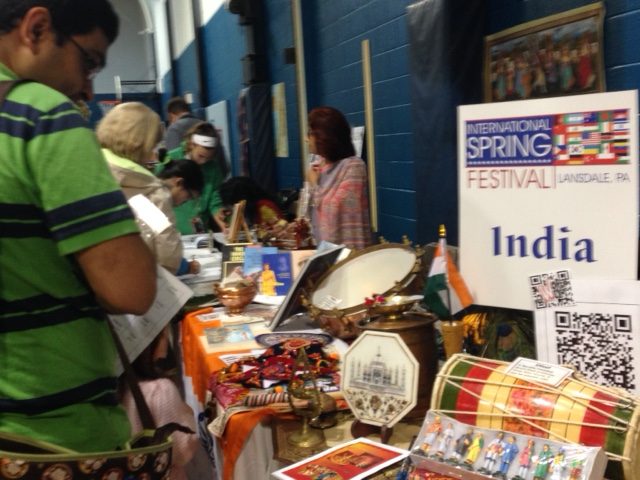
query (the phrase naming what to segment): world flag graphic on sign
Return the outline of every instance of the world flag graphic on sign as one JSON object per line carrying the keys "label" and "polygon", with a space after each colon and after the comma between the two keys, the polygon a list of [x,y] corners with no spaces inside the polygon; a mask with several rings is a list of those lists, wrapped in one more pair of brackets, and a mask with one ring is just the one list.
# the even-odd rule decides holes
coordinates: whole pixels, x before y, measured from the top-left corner
{"label": "world flag graphic on sign", "polygon": [[576,113],[557,115],[554,120],[553,135],[553,146],[554,165],[585,165],[626,164],[630,163],[629,144],[630,135],[629,126],[629,115],[628,110]]}

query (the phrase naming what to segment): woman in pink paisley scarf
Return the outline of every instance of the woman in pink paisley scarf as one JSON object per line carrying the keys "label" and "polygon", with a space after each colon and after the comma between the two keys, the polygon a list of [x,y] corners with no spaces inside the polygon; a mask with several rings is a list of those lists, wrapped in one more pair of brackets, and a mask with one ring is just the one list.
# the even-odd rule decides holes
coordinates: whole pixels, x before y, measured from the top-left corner
{"label": "woman in pink paisley scarf", "polygon": [[348,122],[342,113],[334,108],[325,106],[314,108],[309,114],[308,140],[310,153],[321,156],[324,160],[320,165],[311,169],[309,173],[309,181],[315,185],[312,197],[313,206],[312,213],[313,233],[318,243],[323,240],[338,244],[345,244],[348,248],[359,249],[371,245],[372,239],[368,201],[367,170],[363,160],[355,156],[355,152],[351,139],[351,130]]}

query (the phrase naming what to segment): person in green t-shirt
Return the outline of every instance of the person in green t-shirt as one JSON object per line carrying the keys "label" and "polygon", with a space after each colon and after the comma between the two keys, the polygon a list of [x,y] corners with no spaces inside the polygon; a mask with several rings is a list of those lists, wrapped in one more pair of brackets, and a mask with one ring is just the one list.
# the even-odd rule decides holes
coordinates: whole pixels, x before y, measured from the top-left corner
{"label": "person in green t-shirt", "polygon": [[108,168],[95,137],[75,103],[92,99],[92,78],[105,66],[107,50],[118,34],[118,19],[109,0],[14,0],[0,9],[0,81],[30,80],[12,86],[1,106],[0,139],[0,346],[0,431],[52,443],[81,452],[98,452],[124,446],[130,435],[130,424],[116,397],[115,347],[106,319],[106,312],[144,314],[152,304],[156,291],[156,267],[152,255],[141,239],[132,212]]}
{"label": "person in green t-shirt", "polygon": [[[207,230],[224,231],[225,227],[223,206],[218,189],[227,177],[229,171],[221,143],[219,134],[213,125],[203,121],[192,127],[187,133],[181,146],[166,153],[167,160],[189,159],[201,166],[204,177],[204,188],[199,199],[194,199],[174,208],[177,229],[183,234],[191,234]],[[165,166],[160,163],[156,169],[156,173],[160,173]]]}

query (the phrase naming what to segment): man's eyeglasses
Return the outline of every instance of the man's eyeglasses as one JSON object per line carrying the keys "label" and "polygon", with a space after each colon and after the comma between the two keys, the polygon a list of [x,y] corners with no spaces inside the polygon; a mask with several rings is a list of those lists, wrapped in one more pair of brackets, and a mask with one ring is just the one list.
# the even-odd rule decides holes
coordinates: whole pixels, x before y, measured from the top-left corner
{"label": "man's eyeglasses", "polygon": [[78,43],[71,37],[67,36],[66,38],[76,47],[82,56],[83,68],[85,72],[87,80],[93,80],[100,71],[104,68],[105,64],[103,59],[96,60],[96,58]]}

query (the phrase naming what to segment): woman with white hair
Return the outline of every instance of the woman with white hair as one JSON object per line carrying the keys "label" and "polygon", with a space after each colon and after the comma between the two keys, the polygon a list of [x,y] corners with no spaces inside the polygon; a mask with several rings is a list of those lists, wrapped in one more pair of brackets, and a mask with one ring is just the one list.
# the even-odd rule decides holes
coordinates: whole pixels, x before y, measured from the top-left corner
{"label": "woman with white hair", "polygon": [[97,126],[96,133],[111,171],[128,199],[141,193],[166,216],[170,225],[160,231],[138,218],[143,239],[152,251],[158,263],[174,274],[196,273],[200,270],[198,262],[187,262],[183,257],[183,251],[180,233],[175,226],[174,205],[199,196],[203,186],[202,174],[197,166],[186,160],[189,165],[182,165],[194,170],[186,174],[182,174],[182,178],[171,178],[159,179],[144,166],[152,159],[155,147],[162,138],[162,127],[159,115],[141,102],[126,102],[118,105],[108,112]]}

